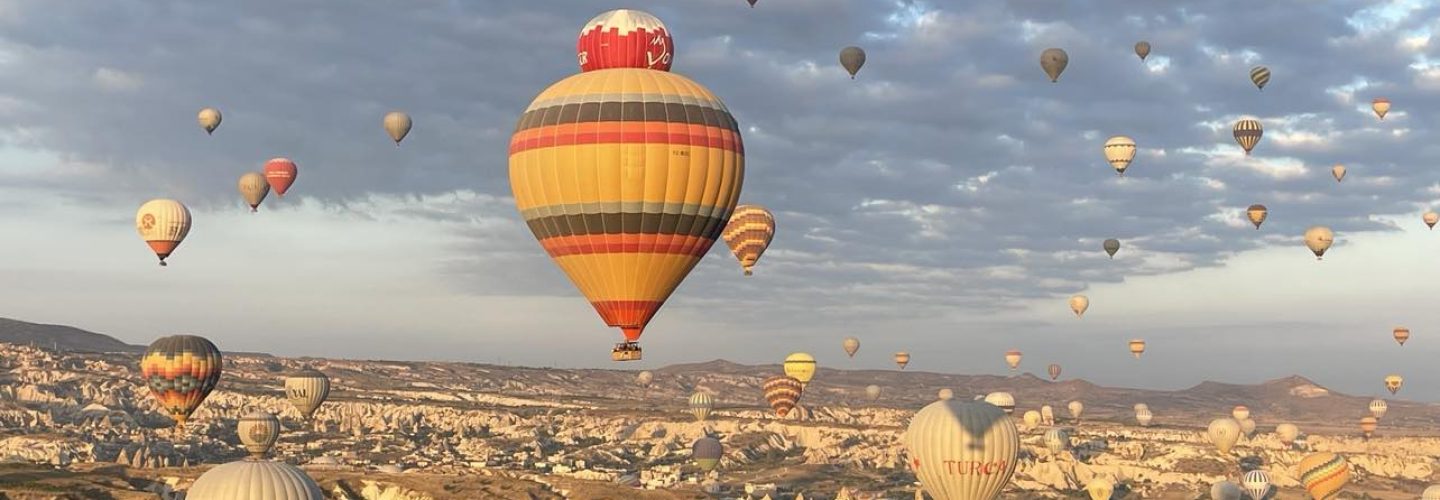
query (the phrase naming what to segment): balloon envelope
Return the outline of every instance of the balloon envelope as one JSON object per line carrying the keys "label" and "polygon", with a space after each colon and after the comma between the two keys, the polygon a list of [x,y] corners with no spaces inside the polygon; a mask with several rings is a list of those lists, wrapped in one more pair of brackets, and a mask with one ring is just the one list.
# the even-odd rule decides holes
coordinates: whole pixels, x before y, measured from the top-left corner
{"label": "balloon envelope", "polygon": [[150,345],[140,362],[141,375],[151,394],[176,422],[182,428],[188,418],[218,384],[222,370],[222,356],[217,347],[206,338],[190,335],[177,335],[159,338]]}
{"label": "balloon envelope", "polygon": [[1348,462],[1340,455],[1322,452],[1309,455],[1301,460],[1295,468],[1299,473],[1300,482],[1315,500],[1328,500],[1336,497],[1348,482],[1350,475],[1350,468]]}
{"label": "balloon envelope", "polygon": [[901,440],[909,456],[909,464],[927,493],[935,500],[990,500],[996,498],[1009,482],[1015,471],[1020,446],[1019,433],[1015,423],[999,409],[987,403],[948,400],[931,403],[915,414]]}
{"label": "balloon envelope", "polygon": [[240,418],[237,424],[237,433],[242,444],[253,458],[259,459],[264,457],[274,445],[278,437],[280,429],[280,422],[274,414],[264,411],[254,411]]}
{"label": "balloon envelope", "polygon": [[1267,217],[1268,215],[1268,209],[1265,205],[1259,204],[1253,204],[1247,208],[1246,213],[1247,217],[1254,226],[1258,230]]}
{"label": "balloon envelope", "polygon": [[1126,136],[1113,136],[1106,141],[1103,147],[1103,152],[1106,159],[1116,171],[1118,175],[1122,175],[1133,160],[1136,154],[1137,148],[1135,141],[1131,138]]}
{"label": "balloon envelope", "polygon": [[707,420],[713,409],[714,405],[713,397],[709,393],[705,392],[697,391],[689,397],[689,407],[696,420],[702,422]]}
{"label": "balloon envelope", "polygon": [[772,241],[776,229],[774,217],[768,209],[758,205],[738,205],[722,233],[724,239],[734,255],[739,261],[746,276],[752,275],[752,269]]}
{"label": "balloon envelope", "polygon": [[1266,84],[1270,81],[1271,73],[1267,67],[1263,66],[1255,66],[1250,72],[1250,76],[1252,83],[1262,90]]}
{"label": "balloon envelope", "polygon": [[702,471],[709,472],[715,469],[723,456],[723,446],[719,440],[713,437],[707,436],[698,439],[692,446],[692,457],[696,464]]}
{"label": "balloon envelope", "polygon": [[898,366],[902,369],[904,369],[908,363],[910,359],[910,355],[905,352],[897,352],[894,356],[894,360]]}
{"label": "balloon envelope", "polygon": [[842,66],[850,75],[853,79],[864,64],[866,60],[866,55],[863,49],[853,46],[848,46],[841,50],[839,56],[839,60]]}
{"label": "balloon envelope", "polygon": [[816,367],[816,361],[811,354],[800,352],[790,354],[784,361],[783,366],[785,374],[798,380],[803,384],[807,384],[814,378]]}
{"label": "balloon envelope", "polygon": [[1247,156],[1248,156],[1263,136],[1263,127],[1259,121],[1252,119],[1243,119],[1236,122],[1232,130],[1232,134],[1235,140],[1242,148]]}
{"label": "balloon envelope", "polygon": [[1068,65],[1068,55],[1063,49],[1057,48],[1047,48],[1042,53],[1040,57],[1040,63],[1042,68],[1052,82],[1057,82],[1059,77]]}
{"label": "balloon envelope", "polygon": [[1109,500],[1113,494],[1115,485],[1113,481],[1105,477],[1097,476],[1088,483],[1085,488],[1088,495],[1091,500]]}
{"label": "balloon envelope", "polygon": [[1052,380],[1057,380],[1061,373],[1062,369],[1060,365],[1056,364],[1050,364],[1047,368],[1048,374]]}
{"label": "balloon envelope", "polygon": [[322,372],[315,370],[305,370],[285,379],[284,383],[286,398],[296,410],[300,412],[306,420],[312,419],[319,407],[327,400],[330,389],[330,383],[328,377]]}
{"label": "balloon envelope", "polygon": [[1304,240],[1306,245],[1319,260],[1323,257],[1325,253],[1332,245],[1334,241],[1334,234],[1328,227],[1320,226],[1313,226],[1304,233]]}
{"label": "balloon envelope", "polygon": [[1220,418],[1212,421],[1209,425],[1206,434],[1210,441],[1222,455],[1227,454],[1238,441],[1241,434],[1241,428],[1239,422],[1231,418]]}
{"label": "balloon envelope", "polygon": [[1135,44],[1134,50],[1137,56],[1143,60],[1147,58],[1151,51],[1151,44],[1147,41],[1140,41]]}
{"label": "balloon envelope", "polygon": [[1088,308],[1089,304],[1088,296],[1080,295],[1074,295],[1069,300],[1070,307],[1077,317],[1077,318],[1082,317]]}
{"label": "balloon envelope", "polygon": [[849,357],[853,358],[860,346],[860,341],[854,337],[846,337],[842,343],[842,347]]}
{"label": "balloon envelope", "polygon": [[395,111],[385,115],[382,121],[382,125],[387,133],[397,145],[407,136],[411,129],[413,123],[409,115],[403,112]]}
{"label": "balloon envelope", "polygon": [[264,175],[271,188],[278,195],[283,197],[295,181],[298,174],[298,167],[293,161],[287,158],[272,158],[266,162],[263,168]]}
{"label": "balloon envelope", "polygon": [[208,134],[212,134],[218,127],[222,120],[222,115],[218,109],[207,107],[199,111],[197,118],[199,124]]}
{"label": "balloon envelope", "polygon": [[764,382],[762,388],[767,401],[778,416],[783,417],[797,405],[803,390],[803,386],[799,381],[792,377],[782,375],[769,377]]}
{"label": "balloon envelope", "polygon": [[670,71],[673,61],[674,41],[665,25],[653,15],[644,11],[629,9],[617,9],[604,12],[591,19],[581,30],[577,40],[577,59],[582,72],[613,68],[631,68]]}
{"label": "balloon envelope", "polygon": [[1243,500],[1244,492],[1239,485],[1229,481],[1219,481],[1212,485],[1210,496],[1211,500]]}
{"label": "balloon envelope", "polygon": [[270,187],[263,174],[258,172],[249,172],[244,174],[239,178],[237,187],[243,198],[252,209],[252,212],[256,212],[258,207],[269,193]]}
{"label": "balloon envelope", "polygon": [[159,259],[160,265],[166,266],[166,260],[185,239],[191,228],[191,215],[187,207],[178,201],[167,199],[153,199],[143,204],[138,210],[136,216],[136,230]]}

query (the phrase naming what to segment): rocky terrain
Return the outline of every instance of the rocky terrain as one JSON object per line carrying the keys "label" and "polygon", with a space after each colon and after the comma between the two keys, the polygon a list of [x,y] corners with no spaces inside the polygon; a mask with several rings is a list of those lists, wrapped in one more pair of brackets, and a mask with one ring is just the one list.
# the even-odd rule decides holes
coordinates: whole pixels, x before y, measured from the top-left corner
{"label": "rocky terrain", "polygon": [[[285,427],[274,458],[300,465],[337,499],[552,498],[676,499],[681,498],[914,498],[916,486],[898,442],[910,415],[948,387],[961,399],[1004,389],[1017,397],[1016,416],[1045,404],[1054,406],[1059,426],[1072,428],[1075,449],[1056,455],[1040,442],[1044,427],[1025,430],[1023,460],[1006,498],[1073,498],[1096,475],[1115,479],[1124,498],[1204,498],[1212,481],[1238,477],[1243,467],[1269,470],[1280,499],[1304,498],[1293,467],[1309,450],[1342,452],[1357,469],[1347,498],[1414,498],[1432,481],[1440,448],[1431,420],[1440,406],[1393,400],[1376,437],[1362,440],[1356,424],[1370,398],[1339,395],[1298,376],[1250,386],[1203,383],[1187,390],[1167,392],[1101,387],[1077,379],[1054,383],[1027,374],[1009,377],[821,369],[802,397],[802,408],[781,420],[761,404],[760,380],[781,370],[779,366],[747,366],[721,361],[658,368],[649,387],[640,387],[634,371],[546,369],[453,363],[296,359],[227,353],[222,383],[193,416],[184,433],[176,433],[139,382],[136,352],[89,352],[0,343],[0,492],[11,498],[180,498],[188,484],[208,467],[245,457],[235,435],[236,418],[257,407],[278,413]],[[332,379],[331,398],[307,424],[283,397],[283,377],[306,367],[321,370]],[[1239,404],[1250,407],[1258,432],[1223,457],[1202,437],[1202,425]],[[727,453],[715,473],[699,474],[689,463],[690,445],[708,430],[722,438]],[[717,407],[707,423],[698,423],[687,411],[686,398],[697,389],[714,393]],[[1281,422],[1295,423],[1308,435],[1303,450],[1281,444],[1271,431]],[[1145,402],[1155,415],[1155,426],[1138,428],[1131,417],[1136,402]],[[1074,398],[1085,402],[1084,420],[1071,421],[1064,406]],[[879,384],[885,392],[873,403],[863,396],[866,385]]]}

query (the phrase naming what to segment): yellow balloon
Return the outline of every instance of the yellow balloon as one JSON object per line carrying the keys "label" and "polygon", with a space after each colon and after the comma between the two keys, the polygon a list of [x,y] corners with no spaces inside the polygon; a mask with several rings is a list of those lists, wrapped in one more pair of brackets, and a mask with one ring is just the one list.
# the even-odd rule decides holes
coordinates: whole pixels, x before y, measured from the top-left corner
{"label": "yellow balloon", "polygon": [[800,381],[803,384],[807,384],[814,378],[816,367],[816,361],[811,354],[800,352],[789,354],[784,361],[783,366],[785,374]]}

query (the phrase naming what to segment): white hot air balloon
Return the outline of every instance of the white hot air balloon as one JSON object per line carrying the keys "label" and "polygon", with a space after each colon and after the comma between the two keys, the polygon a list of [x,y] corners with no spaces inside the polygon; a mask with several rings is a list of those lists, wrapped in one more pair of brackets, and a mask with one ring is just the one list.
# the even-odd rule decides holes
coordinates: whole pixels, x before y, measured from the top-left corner
{"label": "white hot air balloon", "polygon": [[1002,409],[1007,415],[1013,413],[1016,403],[1013,395],[1007,392],[993,392],[985,396],[984,401]]}
{"label": "white hot air balloon", "polygon": [[1318,261],[1322,259],[1326,251],[1333,245],[1334,239],[1334,232],[1327,227],[1321,226],[1313,226],[1304,233],[1304,240],[1306,245],[1314,254]]}
{"label": "white hot air balloon", "polygon": [[1042,423],[1046,425],[1055,425],[1054,417],[1054,413],[1053,408],[1049,405],[1043,405],[1040,410],[1042,418]]}
{"label": "white hot air balloon", "polygon": [[206,131],[208,135],[212,134],[218,127],[222,120],[222,115],[218,109],[207,107],[198,112],[197,119],[202,129]]}
{"label": "white hot air balloon", "polygon": [[1077,400],[1068,403],[1067,408],[1071,414],[1072,418],[1078,422],[1084,409],[1083,403]]}
{"label": "white hot air balloon", "polygon": [[306,420],[310,420],[321,405],[327,400],[330,389],[330,383],[328,377],[322,372],[312,369],[308,369],[286,378],[284,383],[286,398]]}
{"label": "white hot air balloon", "polygon": [[865,391],[867,396],[872,402],[877,401],[881,394],[881,388],[877,385],[872,384],[866,387]]}
{"label": "white hot air balloon", "polygon": [[1153,413],[1147,408],[1143,408],[1135,410],[1135,417],[1140,426],[1148,427],[1153,420]]}
{"label": "white hot air balloon", "polygon": [[1013,420],[1001,410],[987,403],[949,400],[933,402],[915,414],[901,440],[909,456],[909,464],[925,491],[935,500],[991,500],[997,497],[1009,482],[1014,473],[1020,447],[1019,432]]}
{"label": "white hot air balloon", "polygon": [[1284,444],[1288,446],[1292,445],[1299,436],[1299,430],[1296,425],[1289,423],[1283,423],[1276,426],[1275,432],[1279,440]]}
{"label": "white hot air balloon", "polygon": [[1241,428],[1240,423],[1231,418],[1219,418],[1214,420],[1209,424],[1206,434],[1208,439],[1217,449],[1222,455],[1228,454],[1232,447],[1237,443],[1241,433]]}
{"label": "white hot air balloon", "polygon": [[1382,419],[1388,410],[1388,403],[1382,399],[1376,399],[1369,403],[1368,408],[1371,413],[1376,419]]}
{"label": "white hot air balloon", "polygon": [[1069,300],[1070,307],[1074,313],[1078,318],[1082,317],[1088,308],[1089,304],[1089,298],[1083,295],[1074,295]]}
{"label": "white hot air balloon", "polygon": [[1272,488],[1269,474],[1262,470],[1253,470],[1244,474],[1241,485],[1253,500],[1263,500]]}
{"label": "white hot air balloon", "polygon": [[1245,406],[1241,405],[1233,408],[1232,411],[1232,417],[1238,421],[1242,421],[1249,418],[1250,414],[1250,410]]}
{"label": "white hot air balloon", "polygon": [[254,411],[239,419],[237,423],[237,434],[242,444],[250,454],[252,458],[263,459],[276,442],[280,429],[280,422],[274,414],[264,411]]}
{"label": "white hot air balloon", "polygon": [[191,215],[187,207],[178,201],[169,199],[152,199],[142,205],[136,213],[136,227],[139,234],[157,256],[162,267],[168,265],[166,260],[185,239],[191,228]]}
{"label": "white hot air balloon", "polygon": [[285,463],[265,460],[242,460],[221,465],[206,471],[187,489],[186,498],[200,500],[233,500],[262,498],[266,500],[324,500],[325,496],[318,484],[301,470]]}

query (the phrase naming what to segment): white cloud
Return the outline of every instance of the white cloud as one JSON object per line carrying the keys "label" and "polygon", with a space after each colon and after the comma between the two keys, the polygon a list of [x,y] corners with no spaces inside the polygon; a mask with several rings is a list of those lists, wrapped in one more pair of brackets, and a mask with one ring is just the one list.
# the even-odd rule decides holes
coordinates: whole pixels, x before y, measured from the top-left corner
{"label": "white cloud", "polygon": [[139,75],[126,72],[118,69],[106,67],[101,67],[96,69],[93,75],[93,80],[101,89],[109,91],[122,91],[126,92],[138,90],[143,85],[143,81]]}

